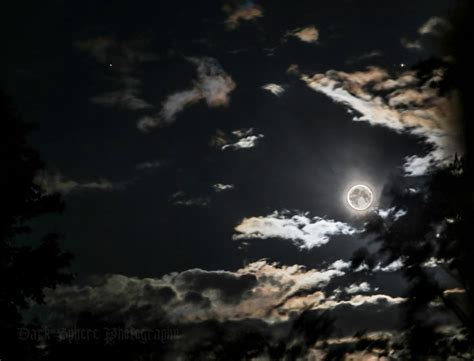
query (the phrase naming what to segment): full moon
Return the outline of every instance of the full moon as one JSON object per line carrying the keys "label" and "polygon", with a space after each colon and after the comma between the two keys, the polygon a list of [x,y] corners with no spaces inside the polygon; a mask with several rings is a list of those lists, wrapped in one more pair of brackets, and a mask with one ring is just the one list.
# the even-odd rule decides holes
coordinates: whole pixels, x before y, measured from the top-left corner
{"label": "full moon", "polygon": [[373,193],[371,189],[367,186],[362,184],[358,184],[351,187],[347,194],[347,201],[350,207],[358,211],[363,211],[368,209],[372,205],[373,201]]}

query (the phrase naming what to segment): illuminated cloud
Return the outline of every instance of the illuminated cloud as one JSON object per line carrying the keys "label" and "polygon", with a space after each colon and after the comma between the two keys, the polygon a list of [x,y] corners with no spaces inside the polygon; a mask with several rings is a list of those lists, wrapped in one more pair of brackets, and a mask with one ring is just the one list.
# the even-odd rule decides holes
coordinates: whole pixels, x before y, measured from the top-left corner
{"label": "illuminated cloud", "polygon": [[369,67],[368,70],[349,73],[332,70],[322,74],[316,74],[312,76],[302,75],[302,79],[312,89],[326,95],[335,101],[358,113],[352,120],[357,121],[365,121],[371,124],[387,127],[399,133],[408,133],[422,138],[431,147],[431,151],[424,156],[414,155],[407,158],[404,168],[407,175],[415,176],[425,174],[433,167],[446,165],[452,160],[455,153],[462,154],[457,111],[457,99],[454,93],[450,93],[441,95],[436,85],[444,76],[443,68],[433,70],[430,79],[419,79],[415,71],[406,71],[392,78],[387,71],[376,67]]}
{"label": "illuminated cloud", "polygon": [[174,122],[177,114],[181,112],[187,107],[199,101],[204,100],[209,107],[218,107],[227,106],[230,100],[228,95],[235,89],[236,85],[230,76],[225,73],[225,72],[216,60],[212,58],[188,58],[189,61],[196,65],[197,69],[197,78],[194,82],[192,88],[174,93],[170,95],[163,101],[161,109],[159,113],[152,116],[148,115],[141,118],[136,126],[141,130],[147,131],[155,127],[168,124]]}
{"label": "illuminated cloud", "polygon": [[280,96],[285,90],[282,86],[277,84],[271,83],[262,86],[262,89],[266,90],[277,96]]}
{"label": "illuminated cloud", "polygon": [[258,18],[263,17],[263,11],[261,7],[251,2],[247,2],[237,7],[233,7],[227,4],[223,6],[223,10],[229,15],[226,21],[226,25],[228,29],[233,30],[239,26],[242,21],[247,21],[254,20]]}
{"label": "illuminated cloud", "polygon": [[393,305],[397,305],[405,301],[405,298],[399,297],[392,297],[388,295],[382,294],[376,294],[372,295],[356,295],[347,300],[327,300],[319,304],[315,309],[332,309],[340,306],[347,305],[354,307],[358,307],[368,305],[383,305],[388,306]]}
{"label": "illuminated cloud", "polygon": [[264,137],[261,133],[257,135],[251,135],[244,137],[240,139],[236,142],[231,144],[229,144],[222,146],[222,150],[229,149],[235,149],[233,150],[242,149],[247,149],[252,148],[256,146],[258,140]]}
{"label": "illuminated cloud", "polygon": [[216,192],[224,192],[222,191],[230,190],[234,189],[234,185],[230,184],[228,184],[216,183],[218,184],[214,184],[213,187]]}
{"label": "illuminated cloud", "polygon": [[441,35],[447,31],[451,30],[452,29],[452,25],[445,19],[440,17],[433,17],[429,19],[418,29],[418,33],[421,35],[425,35],[429,34],[436,35]]}
{"label": "illuminated cloud", "polygon": [[361,282],[360,284],[355,284],[357,283],[352,284],[345,288],[345,292],[349,294],[364,293],[370,292],[372,290],[369,283],[365,282]]}
{"label": "illuminated cloud", "polygon": [[329,242],[330,236],[343,235],[351,235],[357,232],[354,228],[345,223],[318,217],[309,218],[306,214],[300,214],[292,215],[287,212],[280,212],[277,211],[267,216],[244,218],[235,228],[234,240],[249,239],[256,239],[279,238],[289,240],[302,249],[309,249],[323,245]]}
{"label": "illuminated cloud", "polygon": [[290,32],[290,35],[292,35],[300,39],[301,41],[309,43],[315,43],[318,41],[319,37],[319,33],[318,29],[314,26],[308,26],[308,27],[296,29]]}
{"label": "illuminated cloud", "polygon": [[234,150],[245,149],[249,149],[255,147],[257,144],[259,139],[263,138],[265,136],[262,134],[253,135],[253,131],[254,132],[253,128],[245,128],[232,131],[231,134],[227,134],[219,130],[215,132],[217,133],[212,137],[210,144],[222,150],[230,149]]}
{"label": "illuminated cloud", "polygon": [[353,64],[357,62],[365,61],[370,59],[382,57],[383,55],[380,51],[376,50],[365,53],[364,53],[358,56],[354,56],[349,58],[346,62],[346,63],[351,64]]}
{"label": "illuminated cloud", "polygon": [[227,106],[230,100],[228,95],[235,89],[236,85],[230,76],[226,74],[222,68],[216,60],[212,58],[190,58],[188,59],[197,66],[198,80],[196,87],[202,95],[209,107]]}
{"label": "illuminated cloud", "polygon": [[387,209],[377,209],[376,212],[381,218],[386,219],[390,218],[396,221],[400,218],[406,215],[407,213],[406,211],[402,209],[398,209],[398,210],[394,207]]}

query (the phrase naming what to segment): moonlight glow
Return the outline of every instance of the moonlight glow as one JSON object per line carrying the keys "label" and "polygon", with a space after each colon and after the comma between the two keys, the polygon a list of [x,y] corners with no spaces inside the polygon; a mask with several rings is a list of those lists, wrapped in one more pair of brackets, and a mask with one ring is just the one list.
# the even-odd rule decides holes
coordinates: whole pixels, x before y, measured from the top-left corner
{"label": "moonlight glow", "polygon": [[362,184],[358,184],[351,187],[347,193],[347,201],[350,207],[358,211],[363,211],[368,209],[372,205],[373,201],[373,193],[371,189],[367,186]]}

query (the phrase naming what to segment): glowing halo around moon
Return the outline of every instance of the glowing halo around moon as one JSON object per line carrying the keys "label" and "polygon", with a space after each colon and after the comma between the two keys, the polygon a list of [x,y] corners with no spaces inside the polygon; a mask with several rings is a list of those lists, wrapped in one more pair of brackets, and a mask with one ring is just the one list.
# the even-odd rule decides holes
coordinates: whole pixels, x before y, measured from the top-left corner
{"label": "glowing halo around moon", "polygon": [[370,208],[373,203],[374,199],[374,195],[371,189],[367,185],[361,184],[356,184],[349,189],[346,196],[347,202],[351,208],[357,211],[364,211]]}

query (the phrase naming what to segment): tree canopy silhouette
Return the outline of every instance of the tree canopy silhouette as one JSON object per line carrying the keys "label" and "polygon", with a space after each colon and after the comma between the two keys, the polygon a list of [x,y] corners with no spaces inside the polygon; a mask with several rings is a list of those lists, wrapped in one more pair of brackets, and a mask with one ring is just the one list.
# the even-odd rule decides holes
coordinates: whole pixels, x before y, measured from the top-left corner
{"label": "tree canopy silhouette", "polygon": [[[367,249],[361,249],[353,255],[353,268],[365,263],[370,267],[375,265],[375,260],[383,259],[386,264],[398,259],[403,261],[403,274],[408,282],[408,289],[406,295],[404,333],[406,337],[400,346],[404,359],[424,360],[434,356],[443,359],[456,355],[474,355],[474,332],[473,307],[474,255],[473,232],[474,216],[472,104],[472,52],[466,52],[466,44],[471,44],[473,37],[471,22],[473,2],[464,1],[456,10],[451,20],[455,26],[448,39],[447,48],[455,59],[448,68],[445,79],[441,86],[441,91],[455,90],[459,96],[462,113],[461,121],[464,129],[465,153],[461,156],[456,156],[450,165],[414,180],[403,177],[394,177],[384,190],[384,196],[391,199],[392,215],[401,210],[407,213],[399,218],[382,217],[376,213],[369,214],[366,225],[366,234],[372,236],[380,248],[372,255]],[[447,337],[441,327],[454,322],[459,327],[457,337]],[[438,267],[428,267],[435,262]],[[417,189],[412,189],[415,182]]]}
{"label": "tree canopy silhouette", "polygon": [[65,270],[70,262],[72,255],[61,250],[58,242],[60,235],[56,233],[49,233],[41,237],[37,244],[30,246],[21,243],[19,237],[33,232],[29,222],[39,216],[62,211],[64,204],[59,194],[46,195],[34,181],[36,175],[45,165],[38,153],[27,141],[27,135],[33,129],[33,124],[22,121],[14,110],[10,100],[6,95],[0,93],[0,155],[2,174],[0,178],[0,195],[3,211],[0,217],[0,338],[2,346],[0,350],[0,358],[13,360],[36,359],[36,340],[21,340],[18,336],[18,328],[24,326],[22,312],[29,307],[30,302],[43,303],[43,291],[44,287],[54,287],[58,284],[70,281],[73,276]]}

